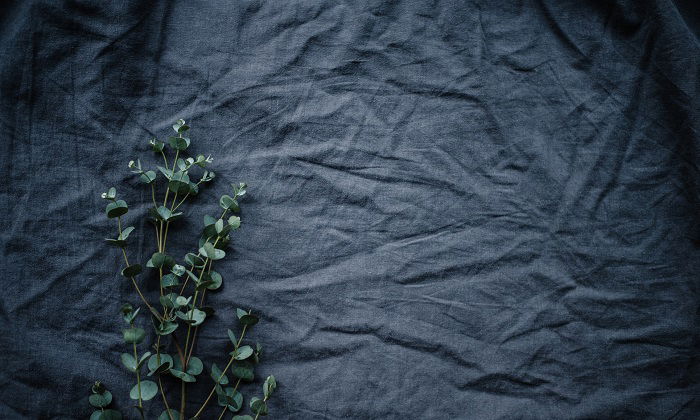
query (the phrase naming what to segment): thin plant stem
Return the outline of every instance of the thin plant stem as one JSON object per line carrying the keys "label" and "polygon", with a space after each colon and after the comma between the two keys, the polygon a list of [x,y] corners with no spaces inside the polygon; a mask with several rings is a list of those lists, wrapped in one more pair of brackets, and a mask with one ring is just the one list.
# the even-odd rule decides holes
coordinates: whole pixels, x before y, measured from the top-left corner
{"label": "thin plant stem", "polygon": [[222,411],[217,420],[221,420],[224,416],[227,410],[227,406],[224,406],[223,410]]}
{"label": "thin plant stem", "polygon": [[163,239],[163,234],[162,236],[163,230],[163,222],[162,219],[159,223],[160,227],[160,232],[158,244],[158,248],[159,252],[162,252],[163,244],[162,245]]}
{"label": "thin plant stem", "polygon": [[[142,293],[136,282],[134,277],[132,275],[131,279],[134,286],[137,292],[144,303],[154,315],[156,315],[160,318],[159,312],[154,309],[148,302]],[[124,248],[121,248],[122,252],[127,268],[130,266],[127,255]],[[121,225],[121,217],[118,217],[118,223],[119,235],[121,236],[122,232]]]}
{"label": "thin plant stem", "polygon": [[[163,286],[162,285],[163,272],[162,265],[159,269],[159,282],[160,296],[163,296],[164,294]],[[166,311],[167,313],[166,308],[163,304],[163,311],[165,315]]]}
{"label": "thin plant stem", "polygon": [[169,404],[168,404],[166,396],[165,396],[163,388],[161,379],[159,373],[158,378],[158,382],[161,395],[164,402],[164,405],[168,414],[169,419],[171,420],[175,420],[170,412]]}
{"label": "thin plant stem", "polygon": [[[166,206],[168,200],[169,192],[169,188],[166,188],[166,190],[165,197],[163,202],[163,206]],[[174,173],[174,169],[176,165],[178,157],[179,157],[179,150],[177,150],[176,153],[174,160],[172,172],[173,171]]]}
{"label": "thin plant stem", "polygon": [[182,365],[185,366],[185,360],[184,355],[182,349],[177,340],[174,334],[174,332],[172,335],[173,341],[181,361]]}
{"label": "thin plant stem", "polygon": [[155,182],[151,182],[152,202],[153,200],[154,208],[157,209],[158,207],[158,206],[155,199]]}
{"label": "thin plant stem", "polygon": [[154,227],[156,232],[156,238],[158,250],[160,251],[160,232],[158,227],[159,226],[154,223]]}
{"label": "thin plant stem", "polygon": [[[172,211],[174,211],[182,205],[185,200],[189,197],[190,193],[188,192],[182,199],[173,209]],[[199,185],[199,184],[200,183],[196,184]]]}
{"label": "thin plant stem", "polygon": [[[137,383],[138,395],[139,407],[141,408],[143,407],[142,402],[141,386],[140,373],[140,369],[137,368],[135,372],[136,374]],[[134,342],[133,344],[134,358],[137,365],[138,367],[138,357],[136,343]],[[133,322],[132,325],[133,327]]]}

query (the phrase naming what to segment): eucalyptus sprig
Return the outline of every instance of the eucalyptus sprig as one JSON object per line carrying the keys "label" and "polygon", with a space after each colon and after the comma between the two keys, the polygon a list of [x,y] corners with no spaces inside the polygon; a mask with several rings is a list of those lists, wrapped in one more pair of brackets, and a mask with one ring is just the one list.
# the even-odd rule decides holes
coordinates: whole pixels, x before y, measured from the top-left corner
{"label": "eucalyptus sprig", "polygon": [[[195,354],[197,333],[202,324],[214,315],[214,309],[205,306],[205,295],[222,287],[223,275],[213,269],[214,262],[224,258],[232,235],[241,225],[239,201],[247,194],[246,183],[232,184],[232,192],[219,198],[220,216],[204,215],[202,232],[193,249],[180,259],[167,253],[169,226],[183,217],[184,211],[178,211],[187,199],[199,193],[200,185],[211,182],[216,174],[207,168],[213,161],[211,156],[190,157],[186,154],[192,143],[188,135],[190,127],[180,119],[172,127],[176,133],[165,142],[154,138],[149,141],[150,147],[162,163],[154,168],[144,167],[140,159],[130,161],[127,166],[150,191],[150,206],[147,216],[154,228],[155,236],[154,251],[143,265],[130,263],[127,250],[136,229],[132,226],[123,227],[123,219],[130,209],[125,200],[118,197],[114,186],[101,195],[108,202],[105,211],[108,218],[116,220],[116,237],[105,240],[120,250],[124,265],[120,275],[129,280],[151,319],[154,341],[151,351],[139,351],[139,346],[146,338],[145,322],[140,321],[141,309],[128,303],[121,307],[121,316],[127,327],[121,332],[129,351],[121,354],[121,363],[135,376],[135,384],[129,394],[141,419],[145,419],[145,403],[160,395],[164,409],[157,420],[185,420],[187,386],[200,380],[206,364]],[[200,419],[216,393],[218,405],[223,407],[219,420],[228,412],[236,413],[243,409],[244,401],[241,386],[255,380],[254,371],[262,356],[261,344],[249,345],[246,336],[259,319],[251,310],[237,309],[236,313],[241,329],[239,337],[230,328],[227,333],[233,347],[222,370],[216,363],[210,363],[209,376],[213,382],[208,396],[199,406],[191,419]],[[117,410],[106,408],[112,401],[112,395],[100,382],[96,382],[88,401],[96,408],[90,420],[114,420],[123,418]],[[263,398],[252,397],[248,405],[255,419],[268,414],[267,401],[277,385],[275,378],[269,375],[263,385]],[[151,303],[144,292],[145,277],[157,278],[159,293],[157,303]],[[179,407],[171,406],[163,382],[175,381],[180,383]],[[254,418],[248,415],[236,415],[233,419],[244,420]],[[144,267],[151,270],[151,276],[144,276]],[[162,200],[157,193],[163,188]]]}

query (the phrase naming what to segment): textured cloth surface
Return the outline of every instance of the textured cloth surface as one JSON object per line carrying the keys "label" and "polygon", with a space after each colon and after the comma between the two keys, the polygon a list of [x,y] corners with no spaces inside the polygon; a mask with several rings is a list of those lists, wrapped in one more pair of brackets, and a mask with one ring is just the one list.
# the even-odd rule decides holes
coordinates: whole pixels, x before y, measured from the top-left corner
{"label": "textured cloth surface", "polygon": [[[85,419],[91,412],[87,397],[92,380],[101,379],[111,389],[122,412],[135,419],[127,394],[135,379],[120,364],[122,322],[117,313],[123,302],[139,303],[129,283],[120,278],[121,256],[102,239],[114,235],[114,223],[106,219],[100,193],[115,185],[132,207],[125,221],[138,227],[128,253],[142,264],[154,250],[153,230],[143,220],[151,197],[125,166],[136,156],[152,168],[158,161],[148,150],[148,138],[169,136],[171,122],[183,117],[191,124],[192,153],[212,154],[218,178],[185,209],[187,218],[169,231],[169,249],[178,259],[194,247],[203,215],[218,213],[217,198],[230,190],[230,182],[246,181],[251,187],[242,204],[243,225],[224,260],[216,265],[226,284],[207,301],[219,311],[204,329],[195,354],[222,365],[230,351],[225,329],[236,326],[234,308],[248,306],[263,317],[251,336],[267,349],[257,375],[275,374],[281,387],[270,403],[271,419],[388,419],[697,418],[700,411],[698,193],[700,47],[691,22],[671,1],[260,1],[96,2],[47,0],[6,3],[0,15],[0,111],[2,292],[0,296],[0,418]],[[212,383],[204,376],[189,395],[192,407]],[[151,276],[140,280],[152,300],[159,294]],[[158,398],[147,404],[150,419],[161,412]],[[260,378],[244,392],[260,394]]]}

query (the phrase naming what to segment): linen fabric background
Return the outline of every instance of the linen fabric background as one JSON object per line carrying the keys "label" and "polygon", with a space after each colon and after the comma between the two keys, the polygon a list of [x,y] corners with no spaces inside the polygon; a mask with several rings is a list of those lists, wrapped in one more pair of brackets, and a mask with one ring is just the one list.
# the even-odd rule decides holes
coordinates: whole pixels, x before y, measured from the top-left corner
{"label": "linen fabric background", "polygon": [[[195,354],[222,366],[230,349],[225,329],[236,327],[235,307],[251,308],[263,318],[250,336],[266,348],[256,384],[243,387],[246,396],[260,395],[262,378],[273,373],[281,385],[269,405],[272,419],[472,419],[698,418],[700,225],[698,221],[700,47],[692,2],[650,1],[252,1],[102,2],[50,1],[3,2],[0,20],[0,109],[2,284],[0,321],[0,418],[84,419],[93,411],[86,400],[93,380],[104,380],[124,414],[136,418],[127,393],[136,380],[118,361],[123,351],[119,306],[139,302],[129,282],[120,277],[121,255],[102,240],[115,234],[115,223],[105,218],[101,192],[114,185],[131,206],[125,223],[138,227],[128,250],[131,260],[143,263],[154,250],[153,229],[143,221],[151,195],[125,167],[136,157],[152,168],[159,160],[147,148],[150,137],[166,138],[178,117],[191,124],[192,153],[213,154],[217,179],[186,207],[186,218],[169,232],[169,249],[178,259],[194,247],[204,214],[216,215],[218,198],[241,180],[251,185],[242,205],[242,224],[224,261],[215,265],[226,285],[207,299],[218,311],[203,329]],[[189,407],[197,406],[212,383],[205,373],[189,393]],[[152,300],[158,295],[152,275],[139,279]],[[159,415],[162,405],[158,397],[146,405],[149,419]],[[179,394],[175,380],[167,382],[174,398]],[[204,418],[216,418],[219,407],[207,411]]]}

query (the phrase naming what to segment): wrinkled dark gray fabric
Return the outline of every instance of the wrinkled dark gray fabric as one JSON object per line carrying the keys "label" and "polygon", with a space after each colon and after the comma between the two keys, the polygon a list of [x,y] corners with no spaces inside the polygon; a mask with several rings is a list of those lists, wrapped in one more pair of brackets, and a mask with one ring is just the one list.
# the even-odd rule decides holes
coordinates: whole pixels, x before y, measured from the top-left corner
{"label": "wrinkled dark gray fabric", "polygon": [[[120,278],[121,256],[102,241],[116,229],[105,217],[100,193],[115,185],[132,207],[125,221],[138,229],[128,253],[142,264],[154,250],[153,231],[143,220],[151,196],[128,171],[126,163],[137,156],[150,167],[159,162],[147,149],[148,138],[168,136],[174,119],[185,118],[191,126],[192,153],[213,154],[217,179],[186,208],[186,218],[169,232],[169,250],[179,258],[194,247],[203,215],[218,213],[217,199],[233,182],[247,181],[250,193],[242,202],[243,225],[218,270],[224,274],[225,287],[207,299],[219,312],[206,326],[195,354],[223,365],[229,346],[225,328],[236,327],[234,307],[250,307],[263,318],[250,336],[266,348],[256,384],[244,387],[245,395],[260,394],[260,378],[275,373],[281,387],[270,403],[271,419],[560,419],[615,418],[692,419],[700,417],[698,192],[700,45],[691,22],[671,1],[319,1],[95,2],[46,0],[4,3],[0,20],[0,124],[2,252],[0,418],[85,419],[92,411],[87,401],[91,382],[100,378],[113,392],[118,408],[135,419],[127,394],[135,378],[120,365],[122,321],[116,313],[123,302],[139,303],[129,283]],[[189,395],[193,407],[211,383],[204,374]],[[151,299],[158,293],[151,276],[141,280]],[[149,419],[161,413],[159,397],[148,403]],[[203,418],[217,418],[217,407]]]}

